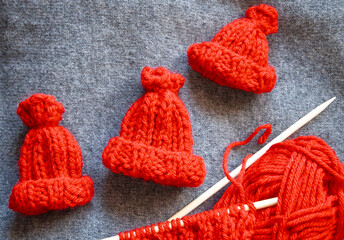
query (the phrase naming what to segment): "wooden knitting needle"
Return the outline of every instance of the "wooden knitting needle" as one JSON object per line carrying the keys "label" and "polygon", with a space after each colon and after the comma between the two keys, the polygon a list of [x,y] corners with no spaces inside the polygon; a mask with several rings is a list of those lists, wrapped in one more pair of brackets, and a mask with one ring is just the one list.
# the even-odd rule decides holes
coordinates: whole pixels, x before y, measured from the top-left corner
{"label": "wooden knitting needle", "polygon": [[[278,198],[276,197],[274,198],[268,199],[256,202],[253,203],[256,209],[262,209],[276,205],[278,201]],[[116,236],[103,239],[101,240],[120,240],[120,238],[118,235]],[[154,230],[157,234],[159,232],[159,228],[158,226],[154,226],[150,231]],[[249,210],[249,206],[248,205],[244,205],[245,211],[247,211]],[[184,223],[183,220],[180,220],[180,224],[183,228],[184,227]],[[172,230],[172,225],[170,222],[169,225],[170,230]],[[230,213],[228,208],[226,212]],[[240,209],[239,205],[238,208],[239,209]],[[135,231],[134,234],[135,236]]]}
{"label": "wooden knitting needle", "polygon": [[[334,97],[329,100],[323,103],[317,107],[300,119],[265,146],[256,153],[249,158],[246,164],[246,169],[249,167],[258,159],[274,144],[281,142],[291,135],[319,114],[325,109],[334,101],[336,97]],[[192,211],[209,198],[230,182],[225,176],[223,179],[222,179],[209,189],[185,207],[180,211],[167,220],[169,221],[173,219],[180,218],[186,215]],[[234,170],[229,175],[234,178],[238,176],[240,172],[242,165],[240,165]]]}

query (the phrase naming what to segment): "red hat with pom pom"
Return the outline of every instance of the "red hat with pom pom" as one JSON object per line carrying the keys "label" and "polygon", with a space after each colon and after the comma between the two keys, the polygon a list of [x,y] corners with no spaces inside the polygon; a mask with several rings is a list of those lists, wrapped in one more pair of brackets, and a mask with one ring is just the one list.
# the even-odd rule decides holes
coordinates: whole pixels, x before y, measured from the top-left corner
{"label": "red hat with pom pom", "polygon": [[204,162],[202,158],[192,154],[192,149],[193,145],[191,124],[188,113],[183,103],[177,96],[179,89],[183,86],[185,79],[180,74],[170,73],[167,69],[160,67],[154,69],[146,66],[141,73],[142,84],[147,92],[132,105],[126,114],[121,125],[120,137],[115,137],[110,140],[103,153],[103,164],[115,173],[120,173],[125,175],[152,181],[164,185],[195,187],[199,186],[204,180],[206,173]]}
{"label": "red hat with pom pom", "polygon": [[278,14],[275,8],[267,5],[261,4],[262,5],[250,7],[246,12],[246,18],[236,20],[230,23],[220,30],[210,42],[196,43],[190,46],[187,52],[190,66],[196,71],[200,72],[203,76],[208,78],[218,84],[229,87],[256,93],[270,92],[274,87],[276,80],[276,76],[274,68],[268,64],[268,43],[265,35],[278,32]]}
{"label": "red hat with pom pom", "polygon": [[28,215],[35,215],[44,213],[50,210],[58,210],[85,204],[90,201],[94,194],[93,183],[92,179],[87,176],[82,176],[82,156],[80,147],[69,131],[65,128],[58,125],[64,111],[63,105],[55,100],[53,96],[41,94],[35,94],[20,103],[17,112],[24,124],[31,128],[26,137],[22,147],[19,162],[19,167],[20,177],[19,181],[13,188],[9,201],[9,207],[15,211]]}

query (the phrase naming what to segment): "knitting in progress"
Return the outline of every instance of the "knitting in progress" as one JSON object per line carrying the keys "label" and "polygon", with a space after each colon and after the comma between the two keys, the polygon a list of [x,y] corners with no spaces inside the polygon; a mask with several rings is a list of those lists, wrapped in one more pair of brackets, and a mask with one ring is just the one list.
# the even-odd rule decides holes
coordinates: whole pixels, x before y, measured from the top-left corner
{"label": "knitting in progress", "polygon": [[[254,231],[253,229],[255,221],[255,211],[253,205],[252,207],[253,211],[245,211],[243,205],[236,205],[226,209],[226,208],[207,211],[194,215],[162,223],[155,224],[119,234],[119,239],[124,240],[198,240],[202,239],[207,240],[211,239],[222,240],[243,240],[250,239]],[[160,230],[157,232],[155,231],[156,227]]]}
{"label": "knitting in progress", "polygon": [[169,185],[181,187],[198,187],[203,181],[206,174],[205,166],[202,158],[192,154],[193,148],[192,129],[189,115],[183,103],[177,95],[179,90],[183,86],[185,79],[179,74],[170,72],[161,66],[155,69],[146,66],[141,73],[141,81],[146,93],[133,104],[126,114],[121,125],[120,137],[113,137],[105,148],[102,156],[104,165],[114,172],[137,178],[141,178],[147,181],[150,180],[163,185]]}
{"label": "knitting in progress", "polygon": [[50,210],[58,210],[83,205],[92,199],[94,192],[92,179],[87,176],[82,176],[82,156],[80,147],[70,132],[65,128],[58,125],[64,112],[64,107],[53,96],[41,94],[35,94],[20,103],[17,112],[24,124],[31,128],[26,137],[20,153],[19,166],[20,178],[18,183],[13,187],[9,202],[9,207],[15,211],[28,215],[35,215],[44,213]]}
{"label": "knitting in progress", "polygon": [[[231,143],[226,149],[223,160],[224,173],[232,183],[212,210],[162,223],[140,228],[119,234],[119,239],[193,239],[197,240],[204,239],[256,239],[278,239],[283,240],[288,239],[292,240],[313,239],[342,240],[344,236],[344,166],[339,160],[334,151],[322,140],[313,136],[304,136],[273,145],[264,155],[247,170],[243,170],[250,155],[244,158],[243,166],[238,179],[234,179],[230,176],[226,166],[229,153],[233,147],[246,144],[263,128],[267,129],[258,142],[263,143],[271,132],[271,125],[261,125],[245,141]],[[254,207],[252,202],[273,197],[278,197],[278,205],[258,211]],[[243,211],[243,204],[249,205],[249,211]]]}
{"label": "knitting in progress", "polygon": [[187,51],[189,63],[193,70],[200,72],[204,77],[208,78],[218,84],[229,87],[256,93],[258,94],[271,91],[275,87],[276,78],[275,69],[268,64],[268,53],[269,49],[266,35],[278,32],[278,14],[275,8],[267,5],[261,4],[262,5],[250,7],[246,12],[246,17],[232,22],[227,25],[218,32],[210,42],[205,42],[192,44]]}

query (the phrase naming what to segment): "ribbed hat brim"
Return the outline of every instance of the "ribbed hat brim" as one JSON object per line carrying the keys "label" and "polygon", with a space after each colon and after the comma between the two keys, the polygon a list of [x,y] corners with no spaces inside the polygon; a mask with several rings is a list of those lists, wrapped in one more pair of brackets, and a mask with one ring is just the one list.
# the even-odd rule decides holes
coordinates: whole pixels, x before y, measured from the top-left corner
{"label": "ribbed hat brim", "polygon": [[187,52],[189,60],[189,63],[193,70],[201,73],[204,77],[208,78],[218,84],[229,87],[243,90],[256,93],[270,92],[274,87],[276,79],[275,69],[271,66],[262,67],[251,60],[232,51],[214,42],[204,42],[202,43],[195,43],[190,46]]}
{"label": "ribbed hat brim", "polygon": [[44,213],[50,210],[58,210],[84,205],[92,199],[94,192],[93,183],[92,179],[87,176],[83,176],[79,178],[60,178],[44,179],[23,181],[18,183],[13,187],[9,202],[9,208],[14,210],[14,211],[28,215],[36,215]]}
{"label": "ribbed hat brim", "polygon": [[153,147],[145,145],[141,143],[129,141],[121,137],[115,137],[110,140],[103,153],[103,164],[108,168],[115,173],[124,174],[124,175],[143,179],[147,181],[153,181],[158,184],[182,187],[198,187],[204,180],[206,173],[204,162],[202,158],[186,152],[178,152],[166,151]]}

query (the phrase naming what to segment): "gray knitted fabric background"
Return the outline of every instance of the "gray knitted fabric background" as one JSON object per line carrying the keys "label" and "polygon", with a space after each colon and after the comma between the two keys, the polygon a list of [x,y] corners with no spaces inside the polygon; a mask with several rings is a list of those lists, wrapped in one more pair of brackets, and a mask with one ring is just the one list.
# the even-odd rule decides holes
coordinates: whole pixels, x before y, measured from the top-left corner
{"label": "gray knitted fabric background", "polygon": [[[343,140],[344,61],[344,4],[342,0],[323,1],[267,1],[279,12],[279,32],[268,36],[270,49],[268,62],[275,67],[278,78],[276,85],[272,92],[259,95],[219,86],[190,69],[185,51],[192,43],[210,40],[223,26],[235,19],[243,17],[247,8],[261,1],[178,0],[174,1],[148,0],[106,1],[23,1],[3,0],[0,4],[0,44],[1,48],[0,71],[0,239],[97,239],[115,235],[119,232],[166,220],[223,177],[222,158],[225,147],[231,142],[245,139],[258,126],[265,123],[273,124],[272,139],[305,114],[323,102],[335,96],[337,100],[321,114],[292,136],[315,135],[325,140],[336,152],[342,162],[344,158]],[[207,170],[207,175],[203,185],[195,189],[166,187],[113,173],[102,165],[101,155],[110,138],[119,134],[121,122],[127,110],[144,92],[140,82],[140,73],[144,66],[163,66],[174,72],[181,73],[187,80],[179,95],[188,109],[193,127],[194,153],[204,158]],[[66,210],[49,212],[38,216],[25,216],[14,212],[8,208],[8,201],[12,188],[19,179],[18,162],[21,146],[28,131],[16,114],[18,103],[37,92],[54,95],[64,106],[66,110],[61,124],[71,131],[82,149],[84,166],[83,173],[94,179],[95,195],[91,202],[84,206]],[[230,156],[230,170],[239,165],[246,154],[255,152],[260,149],[255,138],[250,144],[234,149]],[[212,208],[223,193],[223,189],[197,209],[193,213]]]}

